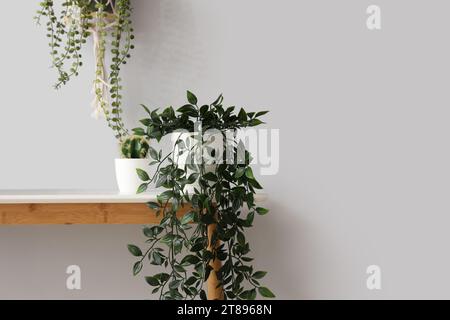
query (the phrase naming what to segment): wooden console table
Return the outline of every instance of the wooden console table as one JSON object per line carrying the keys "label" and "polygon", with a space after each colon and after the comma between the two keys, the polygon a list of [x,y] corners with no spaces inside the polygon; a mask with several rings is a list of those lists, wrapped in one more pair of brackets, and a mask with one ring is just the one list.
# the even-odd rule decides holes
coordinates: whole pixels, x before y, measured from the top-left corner
{"label": "wooden console table", "polygon": [[[151,192],[138,195],[125,195],[114,192],[95,191],[91,192],[69,191],[15,191],[0,191],[0,225],[66,225],[89,224],[159,224],[161,217],[156,217],[155,211],[147,207],[146,203],[150,201],[156,201],[157,192]],[[223,295],[221,288],[217,288],[217,278],[212,271],[208,281],[208,299],[220,299]],[[265,200],[266,195],[260,194],[255,197],[256,203]],[[187,207],[179,211],[180,217],[190,209]],[[220,268],[219,260],[214,263],[214,270]]]}

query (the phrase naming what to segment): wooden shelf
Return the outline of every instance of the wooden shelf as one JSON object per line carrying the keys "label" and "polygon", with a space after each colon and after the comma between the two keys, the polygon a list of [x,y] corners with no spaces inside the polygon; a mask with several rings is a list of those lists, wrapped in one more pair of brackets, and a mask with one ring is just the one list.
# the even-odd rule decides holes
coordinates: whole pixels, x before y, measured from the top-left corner
{"label": "wooden shelf", "polygon": [[[91,192],[81,191],[57,191],[47,190],[25,191],[7,190],[9,191],[0,191],[0,225],[61,225],[84,224],[158,224],[161,217],[156,217],[155,211],[147,207],[146,202],[155,201],[158,192],[150,192],[138,195],[126,195],[110,191],[95,191]],[[254,201],[265,201],[266,195],[258,194]],[[186,206],[177,213],[181,216],[191,209]]]}

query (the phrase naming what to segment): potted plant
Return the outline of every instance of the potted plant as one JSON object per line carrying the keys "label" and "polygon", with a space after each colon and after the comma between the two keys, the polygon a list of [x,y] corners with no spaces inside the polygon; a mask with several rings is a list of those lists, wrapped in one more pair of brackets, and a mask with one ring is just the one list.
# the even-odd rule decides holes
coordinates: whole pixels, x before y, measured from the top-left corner
{"label": "potted plant", "polygon": [[[133,266],[133,273],[137,276],[141,271],[145,261],[157,266],[161,266],[163,270],[144,279],[153,289],[152,293],[159,293],[160,299],[209,299],[255,299],[258,293],[264,297],[274,297],[273,293],[259,282],[267,273],[255,270],[251,264],[250,247],[244,231],[252,226],[255,215],[265,215],[269,210],[257,206],[255,202],[256,190],[262,189],[254,175],[250,165],[251,156],[242,143],[230,138],[230,131],[259,125],[263,123],[259,118],[268,112],[247,112],[242,108],[236,115],[234,107],[224,107],[222,95],[210,105],[199,105],[195,95],[188,91],[188,103],[176,111],[171,106],[160,112],[147,110],[149,118],[142,121],[147,127],[134,130],[149,139],[161,139],[163,135],[172,134],[181,129],[191,133],[190,137],[197,143],[187,145],[185,139],[176,139],[171,151],[164,156],[159,152],[152,152],[153,164],[156,167],[152,176],[142,176],[142,190],[152,183],[165,190],[158,195],[156,202],[147,203],[162,219],[159,225],[145,227],[143,231],[148,247],[143,250],[135,245],[128,245],[129,252],[138,259]],[[212,129],[216,130],[228,148],[219,154],[214,154],[218,149],[205,146],[205,138],[207,131]],[[177,160],[180,153],[188,153],[187,157],[197,161],[184,161],[180,164]],[[205,161],[204,149],[216,159],[213,163]],[[191,193],[185,189],[186,185],[196,185]],[[230,157],[234,160],[242,156],[241,161],[227,161]],[[208,295],[203,287],[208,280]],[[214,170],[207,170],[207,165],[214,165]],[[187,212],[182,216],[177,215],[181,212]]]}
{"label": "potted plant", "polygon": [[[122,65],[126,64],[130,57],[131,51],[134,47],[133,42],[134,37],[131,18],[132,10],[130,0],[60,0],[61,12],[56,12],[57,1],[51,0],[43,0],[35,18],[39,25],[45,17],[46,36],[49,40],[50,54],[52,61],[52,67],[57,70],[58,77],[54,87],[57,89],[69,82],[72,78],[78,75],[83,62],[82,48],[91,35],[94,42],[94,51],[96,64],[93,88],[94,98],[92,104],[94,111],[93,116],[103,115],[109,125],[113,130],[117,139],[121,141],[128,136],[128,132],[124,125],[121,117],[122,109],[122,96],[121,91],[122,87],[120,75]],[[106,61],[107,39],[111,39],[109,46],[110,55],[109,70]]]}
{"label": "potted plant", "polygon": [[146,179],[148,176],[146,171],[149,166],[148,156],[151,149],[152,150],[147,139],[142,136],[137,136],[133,135],[124,139],[120,146],[120,150],[122,158],[115,160],[116,178],[120,192],[126,194],[135,194],[146,190],[139,189],[141,183],[141,179]]}
{"label": "potted plant", "polygon": [[[49,42],[52,67],[57,70],[58,78],[54,88],[58,89],[79,74],[83,58],[81,51],[88,38],[92,37],[94,45],[95,65],[95,77],[92,90],[94,94],[92,105],[94,109],[93,115],[97,117],[103,115],[119,142],[122,158],[115,161],[117,182],[121,193],[135,193],[140,183],[135,169],[148,167],[147,156],[150,149],[147,139],[129,134],[122,120],[122,87],[120,75],[122,66],[129,60],[131,51],[134,47],[133,42],[134,37],[131,18],[131,0],[60,0],[60,12],[56,11],[57,2],[52,0],[43,0],[40,5],[36,18],[38,25],[46,18],[45,25]],[[106,63],[107,47],[109,47],[110,62]]]}

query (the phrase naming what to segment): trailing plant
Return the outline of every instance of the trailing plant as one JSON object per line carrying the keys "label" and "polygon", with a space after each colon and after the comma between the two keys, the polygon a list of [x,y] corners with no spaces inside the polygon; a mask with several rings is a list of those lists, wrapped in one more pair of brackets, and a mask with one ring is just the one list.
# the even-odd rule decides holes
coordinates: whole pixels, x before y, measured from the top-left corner
{"label": "trailing plant", "polygon": [[[58,76],[55,86],[56,90],[66,84],[74,77],[79,74],[79,69],[83,64],[82,47],[87,42],[87,38],[92,35],[94,42],[94,51],[96,64],[95,77],[93,84],[93,92],[95,96],[93,103],[95,117],[103,113],[109,126],[114,130],[116,138],[121,140],[128,135],[121,116],[122,110],[122,88],[120,74],[122,65],[126,64],[134,47],[133,42],[134,37],[131,19],[132,10],[130,0],[60,0],[62,10],[57,14],[54,0],[45,0],[40,3],[40,7],[35,18],[38,24],[46,17],[45,24],[52,62],[52,66],[57,70]],[[109,66],[109,74],[105,63],[107,42],[111,37],[110,48],[111,62]]]}
{"label": "trailing plant", "polygon": [[147,158],[149,151],[150,146],[148,141],[145,137],[141,136],[130,136],[125,138],[121,145],[121,152],[123,157],[129,159],[143,159]]}
{"label": "trailing plant", "polygon": [[[199,105],[195,95],[188,91],[188,103],[175,111],[172,107],[152,111],[144,107],[150,116],[140,122],[146,127],[134,129],[135,134],[158,140],[168,134],[178,135],[177,129],[184,129],[191,132],[190,139],[181,138],[181,134],[167,154],[153,150],[150,154],[153,160],[152,165],[156,167],[154,175],[139,175],[143,181],[140,191],[144,191],[153,183],[164,190],[157,197],[157,201],[148,203],[149,208],[162,218],[159,225],[144,227],[143,232],[148,246],[142,249],[135,245],[128,245],[129,252],[138,259],[133,266],[134,275],[140,274],[145,262],[162,267],[163,271],[144,278],[153,289],[152,293],[159,293],[160,299],[207,299],[203,285],[214,270],[212,266],[217,259],[223,264],[216,274],[225,299],[255,299],[258,292],[261,296],[270,298],[274,297],[273,293],[259,282],[267,273],[256,270],[251,263],[253,259],[250,255],[250,246],[245,235],[246,230],[252,226],[255,215],[264,215],[268,213],[267,209],[257,206],[255,202],[256,191],[262,188],[255,177],[250,165],[251,156],[242,142],[228,140],[227,131],[257,126],[263,123],[259,118],[268,112],[248,112],[242,109],[235,113],[235,107],[224,107],[222,95],[210,105]],[[210,129],[217,129],[221,138],[228,146],[218,158],[215,153],[216,149],[206,146],[206,151],[217,160],[204,159],[205,133]],[[195,159],[200,155],[202,161],[179,161],[180,157]],[[220,161],[231,156],[235,160],[243,154],[243,161]],[[201,123],[200,135],[194,132],[199,123]],[[187,212],[182,216],[177,215],[178,211]]]}

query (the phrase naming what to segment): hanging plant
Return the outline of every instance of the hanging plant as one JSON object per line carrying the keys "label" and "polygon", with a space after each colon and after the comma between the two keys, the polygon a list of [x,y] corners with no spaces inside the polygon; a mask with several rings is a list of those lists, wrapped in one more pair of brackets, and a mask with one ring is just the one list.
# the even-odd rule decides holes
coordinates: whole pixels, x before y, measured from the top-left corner
{"label": "hanging plant", "polygon": [[[69,82],[72,78],[78,76],[80,68],[83,64],[82,49],[88,38],[92,36],[94,43],[95,69],[95,78],[93,84],[93,92],[95,96],[92,105],[94,109],[94,116],[104,115],[109,126],[114,130],[116,138],[122,141],[124,137],[128,136],[128,132],[122,121],[122,88],[120,74],[122,65],[126,64],[134,47],[133,42],[134,37],[131,18],[132,10],[130,0],[60,0],[61,9],[58,14],[55,8],[55,0],[45,0],[40,3],[40,8],[35,19],[39,25],[45,17],[45,24],[52,62],[52,67],[57,70],[58,77],[54,86],[57,90]],[[109,69],[106,63],[108,41],[109,43],[110,58]]]}
{"label": "hanging plant", "polygon": [[[142,183],[139,191],[144,191],[152,184],[165,190],[158,195],[156,202],[147,203],[162,219],[159,225],[146,227],[143,230],[148,247],[142,249],[135,245],[129,245],[128,249],[132,255],[138,258],[133,267],[134,275],[140,273],[146,260],[151,265],[160,266],[165,270],[145,278],[146,282],[153,287],[153,293],[159,293],[160,299],[183,299],[208,298],[203,286],[209,277],[215,277],[219,283],[209,288],[215,295],[215,299],[255,299],[258,293],[262,296],[270,298],[274,297],[273,293],[259,282],[267,273],[255,270],[251,263],[250,246],[245,235],[246,230],[252,226],[255,215],[265,215],[269,210],[257,206],[255,202],[256,190],[263,188],[256,179],[250,166],[251,156],[241,141],[228,140],[230,131],[257,126],[263,123],[259,118],[268,112],[247,112],[242,108],[236,115],[234,107],[224,108],[222,95],[213,104],[200,106],[195,95],[188,91],[188,103],[176,111],[171,106],[162,111],[145,109],[150,116],[140,122],[146,127],[134,129],[134,133],[150,139],[160,140],[165,135],[172,134],[173,148],[167,155],[150,147],[149,153],[153,160],[152,164],[155,168],[153,176],[138,170]],[[222,139],[226,146],[216,159],[217,150],[206,137],[207,131],[213,129],[217,132],[213,144]],[[205,147],[209,155],[217,160],[203,160]],[[194,132],[200,122],[201,126],[200,132]],[[176,215],[181,211],[186,213],[182,216]],[[181,128],[188,133],[178,133]],[[232,161],[220,161],[231,157]],[[201,161],[193,161],[200,156]]]}

